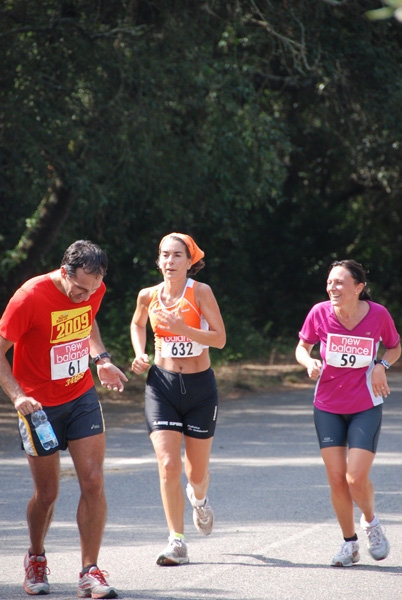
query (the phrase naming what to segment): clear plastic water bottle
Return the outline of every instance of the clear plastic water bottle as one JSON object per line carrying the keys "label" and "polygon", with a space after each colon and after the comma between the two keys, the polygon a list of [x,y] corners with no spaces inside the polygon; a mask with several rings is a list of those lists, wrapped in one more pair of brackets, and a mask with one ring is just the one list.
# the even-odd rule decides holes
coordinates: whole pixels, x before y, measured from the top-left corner
{"label": "clear plastic water bottle", "polygon": [[48,420],[46,413],[42,410],[38,410],[31,414],[31,420],[40,441],[44,449],[47,450],[54,448],[58,446],[58,441],[51,424]]}

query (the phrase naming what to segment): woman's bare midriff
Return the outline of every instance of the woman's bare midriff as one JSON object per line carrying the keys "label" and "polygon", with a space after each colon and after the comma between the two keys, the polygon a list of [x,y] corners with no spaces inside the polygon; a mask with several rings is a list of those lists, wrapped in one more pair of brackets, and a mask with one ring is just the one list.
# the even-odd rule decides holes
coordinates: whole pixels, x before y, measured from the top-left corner
{"label": "woman's bare midriff", "polygon": [[205,349],[199,356],[183,358],[162,358],[159,351],[156,351],[154,363],[164,369],[178,373],[189,374],[201,372],[207,370],[210,366],[209,350]]}

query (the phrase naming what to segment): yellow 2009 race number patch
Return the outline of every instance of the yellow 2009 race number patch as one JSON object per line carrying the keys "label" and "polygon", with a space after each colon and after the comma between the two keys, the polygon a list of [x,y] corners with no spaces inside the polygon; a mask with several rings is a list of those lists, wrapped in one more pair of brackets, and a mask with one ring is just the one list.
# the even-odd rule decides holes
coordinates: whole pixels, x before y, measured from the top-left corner
{"label": "yellow 2009 race number patch", "polygon": [[86,306],[66,311],[59,311],[51,313],[52,324],[51,343],[55,344],[51,349],[51,379],[55,380],[76,377],[85,372],[89,366],[89,338],[92,327],[92,310],[90,306]]}
{"label": "yellow 2009 race number patch", "polygon": [[370,366],[373,358],[374,342],[373,338],[368,338],[353,336],[328,334],[326,352],[326,361],[328,365],[340,368],[361,368]]}

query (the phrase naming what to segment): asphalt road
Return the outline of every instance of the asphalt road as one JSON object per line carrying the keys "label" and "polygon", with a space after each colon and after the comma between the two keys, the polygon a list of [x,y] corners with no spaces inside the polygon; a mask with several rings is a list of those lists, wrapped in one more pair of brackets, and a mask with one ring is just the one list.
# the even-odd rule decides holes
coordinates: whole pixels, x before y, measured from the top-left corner
{"label": "asphalt road", "polygon": [[[386,402],[379,448],[372,472],[372,478],[376,491],[376,510],[391,542],[391,555],[378,564],[369,557],[359,524],[360,513],[356,510],[357,531],[360,536],[361,562],[351,568],[341,569],[328,566],[342,539],[331,505],[325,471],[320,457],[312,420],[312,388],[290,389],[222,402],[211,462],[210,502],[215,511],[216,523],[212,536],[201,537],[193,526],[191,508],[187,501],[185,518],[190,564],[177,567],[160,567],[155,564],[156,555],[166,545],[168,534],[161,505],[156,462],[143,422],[109,427],[107,433],[106,484],[109,512],[99,563],[100,568],[109,571],[109,582],[119,590],[119,598],[153,600],[329,600],[347,597],[356,600],[393,600],[402,598],[402,495],[401,487],[402,443],[402,374],[390,373],[392,393]],[[23,574],[22,561],[28,545],[25,511],[32,489],[30,475],[24,454],[19,449],[16,431],[11,427],[1,429],[0,456],[0,600],[28,598],[22,589]],[[46,544],[52,591],[50,598],[65,600],[75,597],[80,566],[79,540],[75,520],[79,492],[70,457],[64,452],[62,460],[62,485],[53,523]]]}

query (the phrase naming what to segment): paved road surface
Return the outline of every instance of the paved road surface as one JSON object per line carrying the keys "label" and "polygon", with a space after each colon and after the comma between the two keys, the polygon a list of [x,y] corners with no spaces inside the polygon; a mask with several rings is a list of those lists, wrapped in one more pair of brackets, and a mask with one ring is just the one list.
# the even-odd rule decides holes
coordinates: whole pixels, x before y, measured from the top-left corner
{"label": "paved road surface", "polygon": [[[379,564],[371,560],[361,535],[361,563],[348,569],[330,568],[329,563],[342,540],[330,503],[329,492],[312,422],[312,388],[279,391],[222,402],[211,464],[210,500],[216,514],[216,525],[212,536],[201,537],[193,527],[191,509],[187,502],[185,521],[191,564],[178,567],[157,567],[155,557],[166,543],[168,534],[160,501],[156,462],[143,422],[109,428],[105,470],[109,513],[99,564],[110,573],[109,581],[118,588],[121,598],[151,600],[335,600],[346,597],[355,600],[395,600],[402,597],[402,375],[393,372],[390,377],[393,392],[387,400],[378,454],[371,475],[376,489],[377,510],[391,542],[391,555]],[[30,476],[25,457],[18,447],[18,440],[12,428],[2,428],[0,443],[0,600],[29,597],[22,591],[22,560],[28,544],[24,510],[32,490]],[[46,544],[52,589],[51,599],[65,600],[76,597],[76,584],[80,567],[79,541],[75,521],[78,487],[70,459],[65,453],[62,460],[62,485],[53,523]],[[357,531],[360,516],[356,510]]]}

